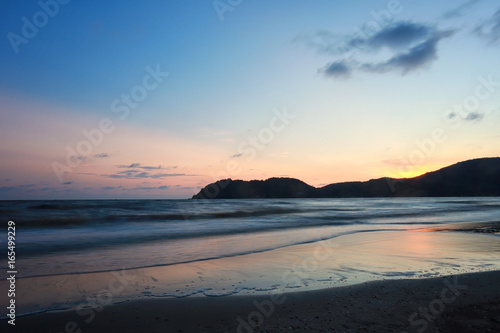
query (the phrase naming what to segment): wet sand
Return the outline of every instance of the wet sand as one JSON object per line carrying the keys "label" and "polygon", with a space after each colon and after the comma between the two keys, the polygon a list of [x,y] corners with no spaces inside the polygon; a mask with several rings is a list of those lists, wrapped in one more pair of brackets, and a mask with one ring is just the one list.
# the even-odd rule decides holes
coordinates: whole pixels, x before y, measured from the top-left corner
{"label": "wet sand", "polygon": [[0,331],[5,332],[215,332],[495,332],[500,331],[500,271],[495,271],[422,279],[411,279],[376,281],[327,289],[270,295],[248,296],[168,298],[129,301],[100,308],[90,307],[84,309],[35,314],[17,318],[15,330],[4,320],[0,321]]}
{"label": "wet sand", "polygon": [[[318,242],[288,247],[265,252],[175,265],[96,273],[59,275],[23,278],[18,278],[16,284],[17,314],[37,312],[44,309],[73,308],[97,303],[101,305],[141,299],[199,297],[254,296],[280,292],[294,292],[325,289],[386,279],[427,278],[472,272],[500,270],[499,260],[500,244],[498,236],[449,232],[384,232],[358,233]],[[7,280],[0,280],[0,290],[7,288]],[[1,298],[0,307],[4,309],[6,298]]]}

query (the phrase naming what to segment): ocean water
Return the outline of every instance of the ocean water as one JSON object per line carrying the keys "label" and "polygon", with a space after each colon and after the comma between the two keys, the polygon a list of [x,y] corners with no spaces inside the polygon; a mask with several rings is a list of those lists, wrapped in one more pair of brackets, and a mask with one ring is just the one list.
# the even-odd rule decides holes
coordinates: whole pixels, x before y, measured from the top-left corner
{"label": "ocean water", "polygon": [[[465,232],[481,232],[496,235],[500,234],[500,198],[393,198],[389,199],[280,199],[236,200],[94,200],[48,201],[0,201],[0,212],[6,222],[12,219],[16,224],[16,252],[19,259],[17,264],[19,277],[24,277],[95,272],[178,264],[266,251],[357,233],[387,231],[408,231],[422,229],[453,229]],[[1,242],[6,241],[7,226],[0,231]]]}
{"label": "ocean water", "polygon": [[[288,290],[321,288],[382,278],[426,277],[480,270],[500,269],[500,198],[376,198],[372,199],[267,199],[245,200],[79,200],[57,201],[0,201],[0,212],[4,220],[4,227],[0,232],[0,239],[6,251],[7,220],[16,222],[16,269],[21,298],[20,313],[72,307],[98,294],[116,272],[127,272],[135,278],[127,289],[114,296],[115,302],[146,297],[225,296],[236,294],[268,293],[284,288]],[[318,244],[328,244],[327,256],[305,270],[301,268],[307,260],[318,257]],[[0,263],[2,279],[7,275],[7,259]]]}

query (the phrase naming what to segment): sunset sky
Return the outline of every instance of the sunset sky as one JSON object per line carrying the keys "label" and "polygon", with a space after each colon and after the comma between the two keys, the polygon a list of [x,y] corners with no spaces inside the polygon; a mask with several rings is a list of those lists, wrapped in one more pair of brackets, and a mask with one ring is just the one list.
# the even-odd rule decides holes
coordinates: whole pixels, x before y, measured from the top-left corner
{"label": "sunset sky", "polygon": [[0,5],[2,45],[0,49],[0,199],[187,198],[209,183],[222,178],[251,180],[280,176],[298,178],[315,187],[335,182],[391,177],[411,177],[464,160],[481,157],[500,156],[500,3],[496,0],[449,1],[435,0],[334,1],[330,0],[154,1],[23,1],[3,1]]}

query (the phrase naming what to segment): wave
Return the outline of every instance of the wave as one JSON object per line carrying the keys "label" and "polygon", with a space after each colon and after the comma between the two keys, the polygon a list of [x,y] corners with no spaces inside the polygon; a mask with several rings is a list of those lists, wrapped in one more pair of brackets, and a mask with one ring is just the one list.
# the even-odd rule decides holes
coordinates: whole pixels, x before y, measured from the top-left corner
{"label": "wave", "polygon": [[[72,208],[73,204],[44,204],[33,206],[37,209],[57,210],[53,213],[28,215],[24,214],[13,218],[19,225],[25,228],[39,228],[62,227],[145,222],[168,222],[175,221],[241,219],[271,216],[308,215],[318,219],[333,220],[343,219],[348,220],[370,220],[380,218],[388,218],[395,219],[399,218],[431,216],[450,213],[469,212],[479,209],[486,210],[500,209],[500,205],[492,204],[485,204],[461,207],[434,208],[411,211],[407,210],[373,211],[363,214],[364,209],[330,207],[326,208],[284,207],[270,207],[216,211],[199,211],[186,209],[182,206],[179,212],[163,212],[126,214],[122,212],[124,203],[120,203],[114,210],[107,205],[105,209],[99,209],[95,207],[82,211]],[[150,211],[153,209],[142,207],[140,211]],[[60,207],[65,207],[65,212],[61,214]],[[120,211],[116,211],[119,207]]]}
{"label": "wave", "polygon": [[[247,218],[306,213],[345,212],[352,212],[359,211],[355,209],[332,208],[316,209],[310,209],[288,208],[273,207],[271,208],[263,208],[226,211],[204,212],[192,212],[186,211],[179,213],[154,213],[124,214],[116,212],[74,212],[78,217],[68,214],[58,214],[45,216],[22,216],[15,219],[18,224],[26,228],[49,227],[75,226],[119,223],[134,222],[159,222],[178,221],[199,220],[239,218]],[[51,205],[47,205],[52,208],[41,208],[44,209],[53,209]],[[36,206],[36,207],[45,206],[46,204]]]}
{"label": "wave", "polygon": [[[161,263],[142,265],[127,267],[122,266],[118,269],[123,271],[148,268],[157,267],[161,267],[192,263],[212,260],[225,258],[229,258],[252,254],[258,253],[262,253],[288,247],[293,246],[308,244],[329,240],[339,237],[359,233],[386,231],[403,231],[400,229],[368,229],[364,230],[350,231],[340,233],[326,237],[321,237],[302,241],[292,242],[282,245],[276,246],[272,246],[260,249],[230,253],[193,259],[167,263]],[[106,269],[94,270],[87,270],[46,274],[37,274],[26,276],[17,276],[18,279],[33,278],[52,276],[57,276],[72,275],[85,274],[102,273],[116,271],[118,268],[111,267]]]}
{"label": "wave", "polygon": [[351,221],[339,220],[335,221],[327,220],[311,220],[306,223],[303,220],[299,219],[282,223],[268,223],[260,225],[233,224],[227,228],[209,229],[174,232],[168,228],[163,230],[153,230],[149,233],[140,235],[138,229],[128,229],[126,234],[122,233],[113,233],[109,236],[93,237],[86,237],[82,239],[66,238],[62,238],[56,242],[44,243],[38,242],[32,244],[26,243],[16,251],[20,254],[43,256],[57,252],[83,250],[114,246],[127,246],[160,241],[181,240],[211,237],[221,236],[242,235],[265,232],[279,231],[298,229],[303,229],[327,226],[339,226],[371,224],[367,221]]}

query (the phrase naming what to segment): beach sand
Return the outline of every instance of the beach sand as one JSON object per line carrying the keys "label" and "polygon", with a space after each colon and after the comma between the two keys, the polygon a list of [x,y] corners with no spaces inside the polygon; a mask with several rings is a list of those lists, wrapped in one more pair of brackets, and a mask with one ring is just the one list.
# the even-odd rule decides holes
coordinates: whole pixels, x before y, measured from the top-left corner
{"label": "beach sand", "polygon": [[0,331],[5,332],[206,332],[493,332],[500,332],[500,270],[424,279],[408,279],[376,281],[327,289],[270,295],[249,296],[166,298],[129,301],[100,308],[87,308],[78,313],[74,310],[36,314],[16,318],[15,330],[4,320],[0,321]]}

